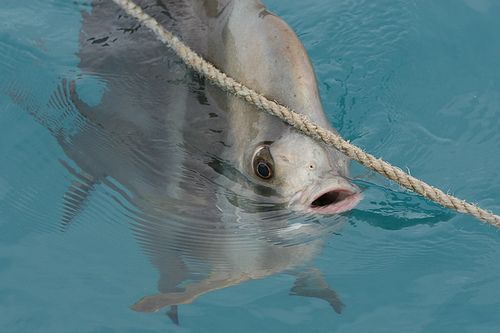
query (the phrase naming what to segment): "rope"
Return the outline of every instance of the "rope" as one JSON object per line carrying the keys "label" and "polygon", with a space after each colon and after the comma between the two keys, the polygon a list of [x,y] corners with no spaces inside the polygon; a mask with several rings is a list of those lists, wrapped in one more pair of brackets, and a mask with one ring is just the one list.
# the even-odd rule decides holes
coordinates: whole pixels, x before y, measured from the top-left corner
{"label": "rope", "polygon": [[138,6],[130,0],[112,0],[118,5],[129,15],[136,18],[139,22],[154,32],[157,38],[173,50],[187,66],[203,76],[217,86],[256,106],[257,108],[277,117],[306,135],[337,149],[352,159],[406,188],[417,193],[430,200],[444,207],[452,209],[465,214],[469,214],[500,229],[500,217],[484,209],[448,194],[406,173],[399,168],[392,165],[367,153],[340,137],[339,135],[317,125],[306,116],[295,112],[286,107],[268,99],[262,95],[240,83],[223,73],[192,50],[170,32],[166,30],[153,18],[147,14]]}

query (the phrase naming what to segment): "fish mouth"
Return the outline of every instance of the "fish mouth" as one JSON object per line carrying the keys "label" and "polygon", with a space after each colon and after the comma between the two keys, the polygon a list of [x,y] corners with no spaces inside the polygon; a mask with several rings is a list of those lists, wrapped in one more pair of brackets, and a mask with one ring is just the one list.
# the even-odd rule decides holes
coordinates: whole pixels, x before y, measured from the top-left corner
{"label": "fish mouth", "polygon": [[345,212],[350,210],[356,206],[360,201],[362,199],[362,195],[359,190],[355,189],[337,188],[331,188],[324,191],[311,202],[308,208],[308,210],[315,213],[324,214],[337,214]]}

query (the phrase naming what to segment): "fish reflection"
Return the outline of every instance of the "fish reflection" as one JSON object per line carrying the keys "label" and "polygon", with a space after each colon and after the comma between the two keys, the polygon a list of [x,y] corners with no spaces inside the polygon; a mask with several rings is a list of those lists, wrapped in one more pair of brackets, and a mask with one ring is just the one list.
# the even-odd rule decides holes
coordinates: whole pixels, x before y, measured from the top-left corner
{"label": "fish reflection", "polygon": [[[302,135],[275,118],[260,112],[250,105],[214,87],[184,66],[168,48],[155,39],[154,35],[110,1],[93,1],[91,12],[83,12],[83,25],[80,38],[80,68],[85,75],[94,76],[107,85],[99,104],[91,107],[80,94],[77,82],[66,83],[65,91],[83,119],[78,131],[57,136],[67,155],[78,164],[79,170],[73,170],[75,180],[65,197],[66,209],[63,223],[69,225],[97,184],[120,184],[124,198],[137,208],[132,212],[136,237],[160,274],[159,294],[145,297],[132,307],[138,311],[155,311],[170,305],[172,320],[177,321],[177,305],[189,303],[204,293],[284,271],[299,272],[291,294],[325,299],[339,313],[342,307],[340,300],[315,269],[295,270],[305,265],[316,255],[329,232],[343,222],[340,216],[323,219],[318,216],[342,213],[354,207],[360,199],[359,189],[348,180],[348,159],[341,154]],[[307,115],[324,127],[330,128],[322,109],[311,64],[303,47],[287,24],[255,0],[156,0],[135,1],[162,24],[223,71],[269,97]]]}

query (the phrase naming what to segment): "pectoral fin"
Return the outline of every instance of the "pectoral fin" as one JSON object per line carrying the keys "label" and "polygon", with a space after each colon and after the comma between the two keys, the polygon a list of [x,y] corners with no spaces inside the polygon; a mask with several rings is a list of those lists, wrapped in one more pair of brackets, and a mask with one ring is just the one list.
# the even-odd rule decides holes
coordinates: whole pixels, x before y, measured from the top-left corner
{"label": "pectoral fin", "polygon": [[157,312],[163,307],[190,303],[200,296],[211,291],[220,289],[240,283],[249,279],[246,275],[234,278],[225,278],[219,279],[215,278],[211,278],[194,283],[187,286],[184,291],[179,291],[157,294],[158,295],[146,296],[130,307],[134,310],[141,312]]}
{"label": "pectoral fin", "polygon": [[138,302],[131,306],[132,310],[140,312],[158,312],[162,308],[169,305],[170,307],[166,314],[175,325],[179,325],[178,310],[178,305],[170,305],[171,300],[171,299],[164,297],[167,294],[159,294],[157,295],[145,297]]}
{"label": "pectoral fin", "polygon": [[146,296],[130,307],[132,310],[140,312],[156,312],[163,308],[167,306],[172,306],[180,304],[187,304],[192,302],[199,294],[192,294],[188,292],[173,292],[171,293],[159,294],[150,296]]}
{"label": "pectoral fin", "polygon": [[336,292],[332,289],[330,287],[324,279],[319,270],[315,269],[311,269],[301,273],[297,278],[293,287],[290,291],[290,294],[298,296],[311,297],[322,299],[328,302],[332,307],[336,313],[341,313],[344,306]]}

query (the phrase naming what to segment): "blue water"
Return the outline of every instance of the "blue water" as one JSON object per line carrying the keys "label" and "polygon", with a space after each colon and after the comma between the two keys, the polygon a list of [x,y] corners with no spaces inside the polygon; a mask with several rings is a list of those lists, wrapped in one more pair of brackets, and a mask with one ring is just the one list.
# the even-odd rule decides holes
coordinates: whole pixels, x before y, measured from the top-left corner
{"label": "blue water", "polygon": [[[82,11],[89,11],[88,3],[58,0],[3,0],[0,4],[0,325],[2,332],[328,332],[500,332],[500,232],[471,218],[442,209],[353,164],[353,174],[365,193],[364,201],[347,216],[349,222],[330,236],[314,263],[347,307],[339,316],[322,300],[288,295],[295,278],[283,273],[204,294],[192,304],[179,307],[180,326],[173,325],[163,312],[152,314],[134,312],[128,307],[143,296],[156,293],[157,274],[135,238],[130,223],[126,223],[127,207],[117,204],[110,187],[99,187],[71,227],[61,232],[62,196],[75,177],[59,161],[72,164],[52,134],[33,116],[58,111],[47,102],[63,78],[79,76],[77,50]],[[324,108],[331,122],[345,138],[434,185],[500,214],[500,19],[500,3],[492,0],[396,1],[341,0],[287,1],[267,0],[266,4],[292,26],[307,49],[316,71]],[[103,87],[90,81],[82,91],[92,100]]]}

